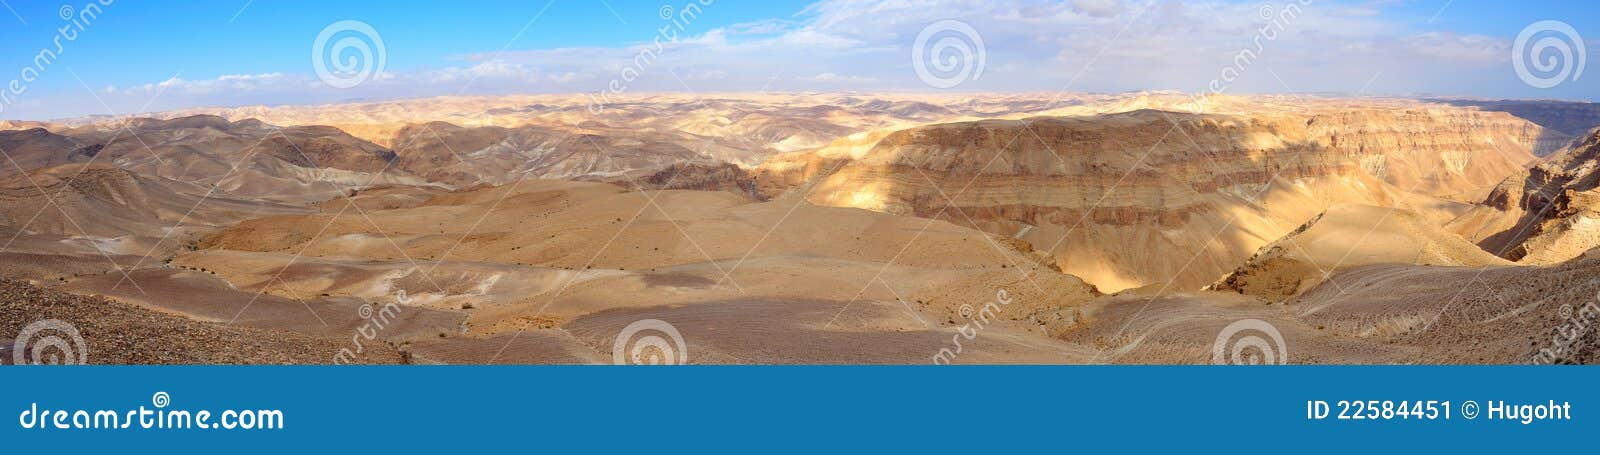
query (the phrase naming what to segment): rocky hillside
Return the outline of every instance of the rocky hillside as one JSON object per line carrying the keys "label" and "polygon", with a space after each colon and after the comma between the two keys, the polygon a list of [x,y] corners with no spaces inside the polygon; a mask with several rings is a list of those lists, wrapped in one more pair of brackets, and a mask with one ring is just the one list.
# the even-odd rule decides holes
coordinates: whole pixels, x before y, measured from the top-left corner
{"label": "rocky hillside", "polygon": [[392,140],[398,153],[397,172],[456,187],[509,184],[525,178],[594,180],[650,172],[678,164],[698,163],[712,165],[721,163],[715,151],[726,150],[727,146],[681,134],[640,131],[616,131],[601,127],[561,129],[530,125],[510,128],[492,126],[464,127],[442,122],[431,122],[406,127]]}
{"label": "rocky hillside", "polygon": [[422,180],[382,172],[396,157],[392,151],[326,126],[278,127],[251,119],[232,122],[216,116],[190,116],[163,120],[143,118],[30,134],[18,146],[37,152],[23,155],[32,162],[44,164],[83,162],[115,166],[135,173],[202,185],[239,196],[286,202],[301,202],[326,199],[353,187],[386,183],[422,184]]}
{"label": "rocky hillside", "polygon": [[[0,335],[15,336],[26,326],[41,320],[55,319],[68,323],[80,333],[82,344],[73,346],[73,354],[83,353],[88,364],[330,364],[337,353],[351,342],[348,338],[322,337],[281,330],[270,330],[197,321],[102,298],[76,295],[16,280],[0,278]],[[385,344],[374,344],[354,360],[360,363],[397,364],[408,360],[399,350]],[[11,352],[2,352],[0,363],[11,363]],[[6,349],[13,348],[13,340],[3,339],[0,343]],[[60,356],[59,350],[45,349],[42,354]],[[41,336],[66,336],[61,333],[45,332]],[[48,358],[30,359],[47,363]],[[32,350],[23,354],[31,357]]]}
{"label": "rocky hillside", "polygon": [[1530,169],[1514,174],[1494,189],[1482,205],[1451,223],[1451,229],[1477,242],[1486,249],[1511,259],[1534,264],[1549,264],[1571,259],[1600,244],[1600,129],[1592,131],[1565,151]]}
{"label": "rocky hillside", "polygon": [[1600,126],[1600,103],[1550,100],[1435,100],[1443,103],[1462,106],[1473,106],[1483,110],[1505,112],[1530,121],[1549,129],[1551,137],[1569,139],[1583,136],[1590,130]]}
{"label": "rocky hillside", "polygon": [[205,195],[206,188],[161,178],[141,176],[120,168],[98,164],[70,164],[31,171],[27,174],[0,178],[0,224],[31,232],[70,236],[116,237],[125,236],[145,236],[162,237],[181,220],[184,227],[225,225],[247,218],[269,214],[297,213],[304,210],[274,204],[237,200],[221,194]]}
{"label": "rocky hillside", "polygon": [[1027,240],[1064,270],[1108,291],[1171,283],[1173,289],[1193,289],[1209,284],[1257,251],[1337,202],[1408,208],[1443,223],[1465,209],[1463,201],[1476,200],[1497,182],[1532,161],[1541,141],[1543,128],[1503,113],[1435,107],[1389,110],[1365,109],[1329,110],[1307,115],[1284,113],[1255,116],[1189,114],[1151,110],[1087,117],[1052,117],[937,124],[874,135],[856,135],[814,152],[775,157],[756,171],[765,195],[789,185],[811,185],[806,198],[820,205],[844,206],[941,219]]}
{"label": "rocky hillside", "polygon": [[0,176],[13,175],[29,170],[71,163],[88,161],[101,150],[101,146],[81,143],[69,137],[52,133],[43,128],[32,128],[22,130],[0,131],[0,151],[4,152],[9,161],[0,164]]}

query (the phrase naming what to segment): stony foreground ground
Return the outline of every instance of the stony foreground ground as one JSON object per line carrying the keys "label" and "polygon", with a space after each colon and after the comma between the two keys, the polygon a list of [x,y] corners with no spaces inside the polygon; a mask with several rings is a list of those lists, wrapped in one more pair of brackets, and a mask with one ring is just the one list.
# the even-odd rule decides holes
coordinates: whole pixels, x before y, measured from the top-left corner
{"label": "stony foreground ground", "polygon": [[[68,322],[80,332],[89,364],[330,364],[334,354],[350,345],[351,340],[313,336],[292,332],[233,326],[217,323],[195,321],[97,297],[80,296],[35,286],[23,281],[0,279],[0,340],[5,346],[5,363],[10,364],[13,339],[28,325],[41,320],[54,319]],[[378,344],[368,348],[357,360],[363,363],[393,364],[404,363],[405,359],[398,351],[386,345]],[[58,332],[42,332],[31,338],[36,342],[48,336],[69,337]]]}

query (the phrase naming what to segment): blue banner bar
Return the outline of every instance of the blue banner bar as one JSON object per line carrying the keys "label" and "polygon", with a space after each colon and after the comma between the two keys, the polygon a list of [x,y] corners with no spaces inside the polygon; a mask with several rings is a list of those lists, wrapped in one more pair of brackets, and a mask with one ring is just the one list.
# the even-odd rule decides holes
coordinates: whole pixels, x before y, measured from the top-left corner
{"label": "blue banner bar", "polygon": [[8,453],[109,450],[273,453],[340,450],[457,453],[462,450],[512,449],[519,453],[658,452],[931,452],[1010,453],[1015,452],[1272,450],[1287,453],[1366,453],[1415,449],[1433,453],[1530,452],[1537,448],[1570,448],[1581,454],[1592,449],[1600,369],[1589,367],[1212,367],[1194,366],[844,367],[578,367],[24,367],[0,368],[1,409],[6,417],[0,434]]}

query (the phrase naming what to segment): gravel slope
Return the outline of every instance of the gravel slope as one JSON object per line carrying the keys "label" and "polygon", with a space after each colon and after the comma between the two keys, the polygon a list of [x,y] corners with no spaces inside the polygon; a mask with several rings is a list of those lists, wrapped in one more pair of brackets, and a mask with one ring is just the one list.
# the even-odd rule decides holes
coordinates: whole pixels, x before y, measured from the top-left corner
{"label": "gravel slope", "polygon": [[[196,321],[98,297],[79,296],[10,279],[0,279],[0,352],[0,362],[11,364],[13,341],[25,327],[37,321],[56,319],[71,323],[83,337],[89,364],[328,364],[341,348],[354,348],[350,339],[315,336],[285,331],[260,329]],[[372,343],[355,362],[385,364],[406,363],[406,357],[396,349],[381,343]],[[42,332],[32,338],[37,341],[51,335],[69,338],[58,332]]]}

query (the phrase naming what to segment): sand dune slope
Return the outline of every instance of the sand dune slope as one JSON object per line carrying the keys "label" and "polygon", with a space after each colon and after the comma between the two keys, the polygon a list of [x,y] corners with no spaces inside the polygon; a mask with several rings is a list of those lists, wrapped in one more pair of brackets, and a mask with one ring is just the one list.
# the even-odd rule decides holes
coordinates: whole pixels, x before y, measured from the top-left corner
{"label": "sand dune slope", "polygon": [[1297,295],[1321,283],[1333,273],[1356,267],[1375,264],[1400,264],[1458,266],[1511,265],[1510,261],[1504,260],[1437,226],[1434,221],[1408,210],[1361,205],[1340,204],[1333,207],[1283,238],[1264,246],[1245,264],[1216,283],[1212,288],[1271,298],[1279,298]]}

